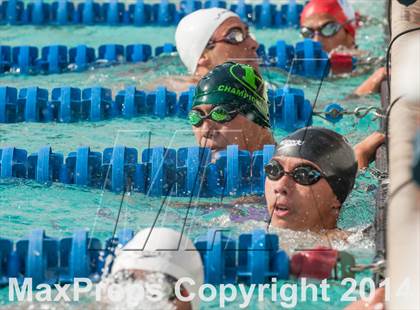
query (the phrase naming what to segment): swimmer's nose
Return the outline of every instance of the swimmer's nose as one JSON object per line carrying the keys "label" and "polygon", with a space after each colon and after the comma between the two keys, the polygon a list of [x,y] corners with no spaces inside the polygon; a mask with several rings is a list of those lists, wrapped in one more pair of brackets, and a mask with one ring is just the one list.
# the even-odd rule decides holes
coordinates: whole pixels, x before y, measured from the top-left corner
{"label": "swimmer's nose", "polygon": [[274,191],[276,195],[285,196],[289,196],[292,191],[294,184],[295,184],[291,177],[287,175],[282,176],[279,180],[274,182]]}
{"label": "swimmer's nose", "polygon": [[214,127],[214,122],[210,120],[206,119],[205,121],[204,119],[202,126],[201,124],[200,130],[202,133],[203,137],[207,138],[211,138],[214,134],[215,126]]}
{"label": "swimmer's nose", "polygon": [[257,50],[259,46],[259,44],[256,40],[255,37],[251,36],[248,36],[248,39],[250,44],[250,48],[254,50]]}
{"label": "swimmer's nose", "polygon": [[318,42],[322,41],[321,40],[321,37],[318,31],[316,31],[312,40]]}

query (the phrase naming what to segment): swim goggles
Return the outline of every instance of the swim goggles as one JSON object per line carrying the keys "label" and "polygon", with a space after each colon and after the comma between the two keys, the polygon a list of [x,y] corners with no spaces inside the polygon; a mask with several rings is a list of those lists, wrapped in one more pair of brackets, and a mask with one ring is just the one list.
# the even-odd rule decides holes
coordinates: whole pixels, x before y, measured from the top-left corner
{"label": "swim goggles", "polygon": [[189,112],[188,117],[190,124],[196,127],[200,127],[204,121],[204,120],[208,119],[212,119],[211,120],[219,123],[223,123],[231,121],[239,112],[238,110],[230,111],[225,108],[226,107],[221,106],[217,106],[214,108],[207,114],[199,110],[194,109]]}
{"label": "swim goggles", "polygon": [[318,182],[323,176],[321,172],[317,169],[312,166],[307,164],[303,164],[296,167],[290,172],[286,172],[281,164],[277,160],[272,159],[264,168],[266,176],[271,180],[276,181],[280,179],[285,175],[292,177],[295,182],[301,185],[307,186],[312,185]]}
{"label": "swim goggles", "polygon": [[209,49],[213,48],[216,43],[223,42],[233,45],[237,45],[245,41],[250,35],[253,39],[253,35],[248,32],[248,30],[245,34],[244,32],[241,28],[235,27],[236,28],[231,28],[228,32],[223,38],[218,40],[212,40],[211,38],[207,44],[206,48]]}
{"label": "swim goggles", "polygon": [[339,23],[332,21],[326,23],[320,27],[316,29],[308,27],[302,27],[300,32],[303,37],[306,38],[313,38],[317,32],[318,33],[325,38],[331,37],[338,33],[343,26]]}

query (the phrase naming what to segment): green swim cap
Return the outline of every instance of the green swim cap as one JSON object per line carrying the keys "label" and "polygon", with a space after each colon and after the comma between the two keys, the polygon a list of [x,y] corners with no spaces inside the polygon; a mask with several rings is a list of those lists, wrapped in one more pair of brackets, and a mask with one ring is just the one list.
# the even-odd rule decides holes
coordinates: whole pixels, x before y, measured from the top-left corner
{"label": "green swim cap", "polygon": [[268,100],[263,79],[254,68],[248,65],[227,62],[217,66],[200,80],[196,89],[192,107],[204,104],[221,105],[229,107],[233,110],[237,109],[242,114],[255,123],[261,126],[270,128]]}

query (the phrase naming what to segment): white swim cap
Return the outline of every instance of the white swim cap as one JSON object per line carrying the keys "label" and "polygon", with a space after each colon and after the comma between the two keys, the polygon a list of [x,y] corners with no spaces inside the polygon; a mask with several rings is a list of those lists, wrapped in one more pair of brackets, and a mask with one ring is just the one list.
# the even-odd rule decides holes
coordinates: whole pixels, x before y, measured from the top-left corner
{"label": "white swim cap", "polygon": [[122,249],[118,251],[113,264],[111,273],[114,274],[120,271],[127,270],[140,270],[164,273],[178,279],[185,277],[189,277],[195,281],[195,286],[183,281],[183,285],[189,293],[194,293],[195,297],[191,302],[192,310],[199,309],[199,302],[198,291],[204,280],[202,260],[192,241],[185,236],[174,230],[169,228],[159,227],[143,229],[135,235]]}
{"label": "white swim cap", "polygon": [[176,30],[175,37],[177,50],[182,61],[191,74],[195,73],[198,62],[208,42],[217,28],[227,19],[231,17],[239,17],[238,15],[228,10],[220,8],[211,8],[209,9],[200,9],[184,17],[179,23]]}

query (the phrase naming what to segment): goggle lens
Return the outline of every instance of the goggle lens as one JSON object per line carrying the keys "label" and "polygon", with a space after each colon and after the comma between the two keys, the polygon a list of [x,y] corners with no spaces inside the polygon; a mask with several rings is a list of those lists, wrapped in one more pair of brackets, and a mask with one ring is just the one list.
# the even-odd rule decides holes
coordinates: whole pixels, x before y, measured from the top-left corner
{"label": "goggle lens", "polygon": [[266,175],[270,180],[277,181],[285,175],[291,176],[295,182],[301,185],[307,186],[312,185],[318,182],[322,176],[321,172],[309,165],[302,165],[295,168],[290,172],[285,172],[284,168],[277,160],[272,160],[264,167]]}
{"label": "goggle lens", "polygon": [[219,123],[223,123],[231,121],[236,113],[238,113],[239,112],[235,111],[230,112],[226,109],[221,106],[217,106],[208,114],[206,115],[201,112],[198,110],[191,110],[188,115],[188,117],[190,124],[196,127],[197,127],[201,126],[204,120],[207,119],[211,119],[211,120]]}

